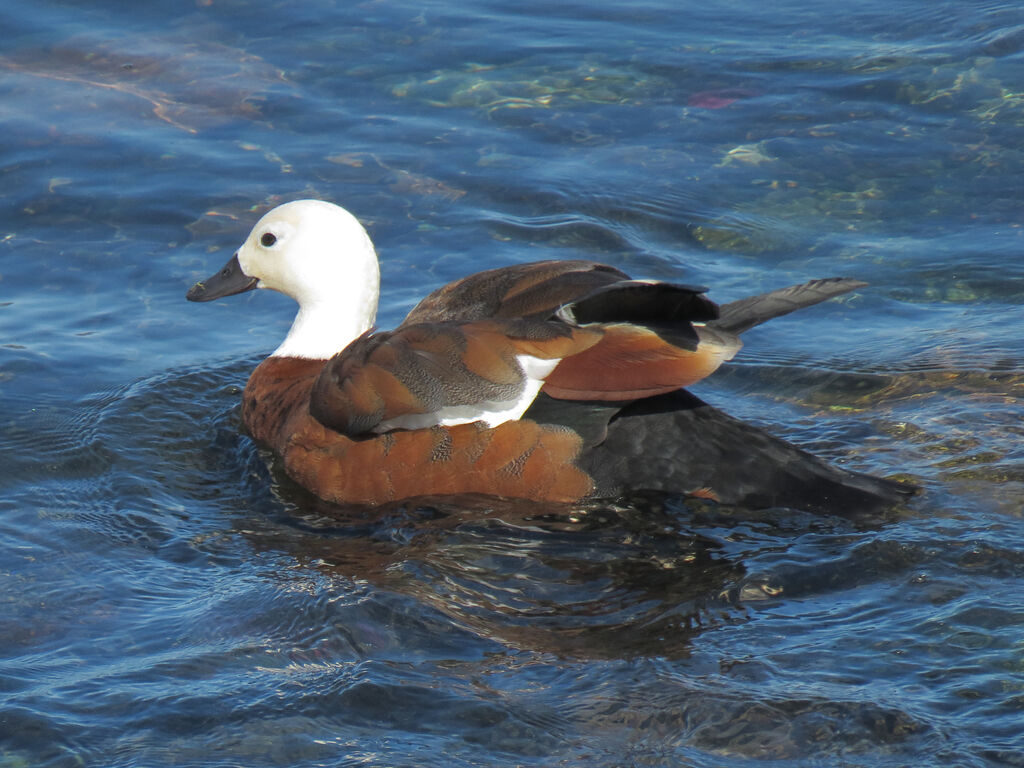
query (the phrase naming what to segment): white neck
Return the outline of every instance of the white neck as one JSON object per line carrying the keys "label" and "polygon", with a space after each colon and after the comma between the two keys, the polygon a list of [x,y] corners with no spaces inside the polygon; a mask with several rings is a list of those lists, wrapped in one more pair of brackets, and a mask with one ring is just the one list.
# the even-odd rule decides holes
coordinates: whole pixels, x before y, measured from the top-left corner
{"label": "white neck", "polygon": [[343,299],[335,301],[323,301],[301,306],[284,341],[271,355],[277,357],[295,357],[311,359],[328,359],[342,350],[358,337],[372,327],[375,315],[377,295],[358,312],[354,312],[351,304]]}

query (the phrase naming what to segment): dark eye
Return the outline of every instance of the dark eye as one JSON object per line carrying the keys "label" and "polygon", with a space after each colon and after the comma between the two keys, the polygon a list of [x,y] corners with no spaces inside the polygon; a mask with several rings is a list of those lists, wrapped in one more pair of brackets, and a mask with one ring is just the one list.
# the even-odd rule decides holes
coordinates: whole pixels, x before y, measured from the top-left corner
{"label": "dark eye", "polygon": [[261,245],[265,247],[269,247],[274,245],[277,239],[273,233],[267,232],[261,236],[260,241]]}

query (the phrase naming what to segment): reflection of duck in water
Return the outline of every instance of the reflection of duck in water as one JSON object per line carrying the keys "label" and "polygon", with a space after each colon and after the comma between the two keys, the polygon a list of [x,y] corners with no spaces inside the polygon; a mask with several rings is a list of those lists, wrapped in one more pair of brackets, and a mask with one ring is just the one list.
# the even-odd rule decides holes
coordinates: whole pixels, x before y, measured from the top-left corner
{"label": "reflection of duck in water", "polygon": [[379,264],[368,234],[350,213],[331,203],[306,200],[281,205],[262,217],[237,253],[220,272],[189,290],[188,299],[201,302],[259,287],[276,289],[295,298],[301,306],[286,340],[251,374],[243,399],[243,419],[250,433],[281,456],[287,473],[318,496],[331,502],[372,504],[424,495],[478,493],[540,501],[570,502],[617,494],[629,488],[707,492],[726,503],[842,512],[893,504],[910,492],[895,483],[834,468],[791,445],[729,417],[681,389],[711,374],[742,347],[738,334],[762,322],[864,285],[849,279],[819,280],[719,306],[705,298],[703,288],[632,279],[615,268],[584,261],[541,262],[487,270],[442,287],[421,301],[395,331],[371,333],[379,292]]}
{"label": "reflection of duck in water", "polygon": [[[330,642],[345,642],[359,654],[386,655],[390,648],[419,649],[450,645],[443,658],[453,658],[484,641],[505,648],[591,659],[626,658],[641,655],[675,658],[689,653],[693,638],[706,629],[743,619],[749,603],[780,597],[762,573],[747,575],[744,560],[762,547],[784,546],[787,527],[807,515],[780,509],[748,514],[743,520],[751,539],[722,546],[735,520],[733,510],[699,499],[638,494],[626,505],[587,504],[585,509],[476,496],[387,504],[374,508],[344,509],[308,501],[275,519],[275,525],[254,527],[244,516],[234,519],[239,531],[256,551],[271,552],[275,563],[283,552],[295,564],[269,575],[287,585],[287,598],[267,614],[291,626],[308,624],[310,618],[294,619],[291,613],[311,609],[291,596],[306,579],[310,593],[333,596],[316,604],[316,626],[329,626]],[[372,584],[372,598],[366,601],[361,589]],[[353,590],[360,595],[349,602],[343,596]],[[831,517],[832,523],[843,527],[846,521]]]}

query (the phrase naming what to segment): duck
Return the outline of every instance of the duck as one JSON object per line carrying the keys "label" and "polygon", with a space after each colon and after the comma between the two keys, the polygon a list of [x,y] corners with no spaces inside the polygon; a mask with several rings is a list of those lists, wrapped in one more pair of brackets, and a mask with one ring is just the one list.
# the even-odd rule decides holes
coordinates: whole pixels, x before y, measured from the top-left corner
{"label": "duck", "polygon": [[740,334],[766,321],[868,285],[852,278],[817,279],[720,305],[707,298],[707,287],[631,277],[616,267],[587,260],[550,260],[496,267],[453,281],[424,297],[392,331],[374,328],[380,290],[380,264],[369,234],[353,214],[333,202],[309,199],[284,203],[265,213],[223,268],[187,291],[188,301],[205,302],[256,289],[276,290],[296,300],[299,309],[283,342],[251,373],[242,396],[243,429],[278,458],[288,476],[320,499],[338,505],[378,505],[426,497],[471,495],[571,505],[641,491],[693,494],[722,503],[748,507],[783,507],[825,512],[875,510],[901,502],[911,491],[903,484],[837,467],[782,439],[707,404],[686,389],[709,376],[741,350]]}

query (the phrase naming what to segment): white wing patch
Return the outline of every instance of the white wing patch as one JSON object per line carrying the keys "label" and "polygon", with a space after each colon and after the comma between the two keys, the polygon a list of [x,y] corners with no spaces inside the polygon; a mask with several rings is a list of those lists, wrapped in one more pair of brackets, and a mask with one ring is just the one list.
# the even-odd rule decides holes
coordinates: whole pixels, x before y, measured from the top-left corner
{"label": "white wing patch", "polygon": [[378,434],[397,429],[425,429],[436,425],[451,426],[481,421],[493,428],[505,422],[519,419],[533,402],[546,380],[562,358],[545,359],[527,355],[515,355],[524,377],[524,386],[517,398],[503,401],[483,401],[473,404],[445,407],[430,413],[405,415],[381,422],[372,430]]}

